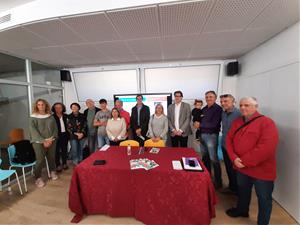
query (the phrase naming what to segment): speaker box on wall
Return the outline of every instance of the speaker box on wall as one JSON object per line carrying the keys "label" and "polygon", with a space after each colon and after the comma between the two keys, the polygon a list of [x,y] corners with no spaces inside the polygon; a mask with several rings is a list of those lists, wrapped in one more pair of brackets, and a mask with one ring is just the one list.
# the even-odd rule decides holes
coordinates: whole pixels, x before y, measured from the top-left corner
{"label": "speaker box on wall", "polygon": [[70,71],[66,70],[60,70],[61,80],[62,81],[66,81],[71,82],[72,81],[71,76],[71,75]]}
{"label": "speaker box on wall", "polygon": [[236,62],[229,62],[227,65],[227,75],[229,76],[233,76],[239,73],[239,65],[238,61],[234,61]]}

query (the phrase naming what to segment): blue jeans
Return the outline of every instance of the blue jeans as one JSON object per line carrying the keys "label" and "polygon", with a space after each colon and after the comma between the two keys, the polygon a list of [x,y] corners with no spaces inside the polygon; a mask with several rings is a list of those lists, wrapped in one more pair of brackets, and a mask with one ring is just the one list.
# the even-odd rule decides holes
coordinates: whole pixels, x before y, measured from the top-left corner
{"label": "blue jeans", "polygon": [[218,147],[218,134],[215,134],[201,133],[200,138],[200,142],[202,157],[204,164],[210,173],[211,171],[211,162],[213,163],[214,173],[214,181],[217,186],[222,186],[221,171],[220,163],[218,157],[217,153]]}
{"label": "blue jeans", "polygon": [[274,181],[267,181],[254,178],[241,173],[237,171],[238,194],[237,210],[242,213],[248,213],[251,199],[251,194],[253,185],[254,185],[256,193],[258,200],[258,212],[257,225],[268,225],[270,219],[272,208],[272,194],[274,186]]}
{"label": "blue jeans", "polygon": [[83,157],[83,150],[85,143],[85,138],[84,138],[80,140],[78,140],[74,139],[70,140],[71,150],[72,160],[75,165],[76,165],[80,162],[82,161]]}
{"label": "blue jeans", "polygon": [[104,146],[105,144],[109,145],[109,140],[108,136],[102,136],[98,135],[97,137],[98,143],[98,148],[100,148]]}

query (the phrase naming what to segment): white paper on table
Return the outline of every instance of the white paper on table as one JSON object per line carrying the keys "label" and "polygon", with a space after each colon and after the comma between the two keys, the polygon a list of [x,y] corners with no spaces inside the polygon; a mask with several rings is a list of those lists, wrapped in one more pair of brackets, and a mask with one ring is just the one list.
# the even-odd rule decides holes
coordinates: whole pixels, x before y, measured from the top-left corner
{"label": "white paper on table", "polygon": [[183,169],[180,161],[174,160],[172,161],[173,169],[176,170],[182,170]]}
{"label": "white paper on table", "polygon": [[106,145],[108,144],[104,145],[99,151],[105,151],[109,149],[110,145]]}

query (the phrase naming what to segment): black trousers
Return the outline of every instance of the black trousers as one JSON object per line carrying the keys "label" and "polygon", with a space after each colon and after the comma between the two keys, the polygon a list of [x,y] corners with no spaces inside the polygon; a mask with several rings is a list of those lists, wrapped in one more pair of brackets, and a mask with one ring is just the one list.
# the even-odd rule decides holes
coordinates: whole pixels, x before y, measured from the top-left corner
{"label": "black trousers", "polygon": [[137,141],[138,143],[139,141],[139,146],[144,146],[144,142],[149,138],[145,137],[147,135],[143,136],[145,139],[146,140],[143,140],[137,136],[135,132],[133,134],[133,139]]}
{"label": "black trousers", "polygon": [[234,192],[237,192],[237,182],[236,171],[233,167],[233,165],[228,155],[227,150],[223,147],[222,146],[223,157],[227,174],[229,182],[229,189]]}
{"label": "black trousers", "polygon": [[115,141],[117,142],[113,141],[110,140],[109,143],[110,141],[110,146],[119,146],[119,145],[121,141]]}
{"label": "black trousers", "polygon": [[188,136],[185,137],[181,136],[173,136],[175,137],[171,137],[172,147],[187,147],[188,140]]}
{"label": "black trousers", "polygon": [[67,153],[68,141],[68,137],[67,132],[66,132],[59,134],[58,140],[56,146],[56,151],[55,158],[56,166],[60,166],[62,162],[63,166],[65,164],[67,164],[67,157],[68,151]]}

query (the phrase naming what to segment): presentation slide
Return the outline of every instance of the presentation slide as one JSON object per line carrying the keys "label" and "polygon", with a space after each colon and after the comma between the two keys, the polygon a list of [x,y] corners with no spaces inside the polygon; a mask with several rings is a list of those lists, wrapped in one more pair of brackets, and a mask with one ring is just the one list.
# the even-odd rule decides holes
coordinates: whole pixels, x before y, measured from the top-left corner
{"label": "presentation slide", "polygon": [[[149,106],[150,110],[150,115],[154,114],[155,110],[155,106],[159,103],[163,105],[165,115],[167,115],[167,109],[168,105],[172,103],[172,94],[170,93],[158,93],[152,94],[146,93],[148,94],[142,94],[143,96],[143,103],[148,106]],[[119,94],[121,95],[116,94],[115,96],[114,94],[114,101],[118,99],[123,101],[123,108],[131,114],[131,110],[136,104],[136,95],[138,94]]]}

